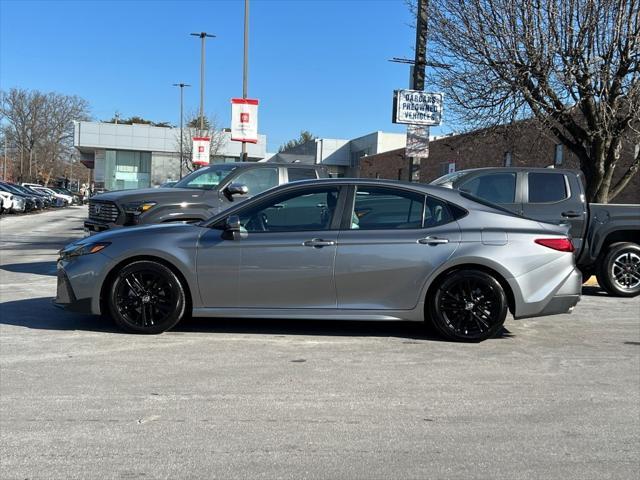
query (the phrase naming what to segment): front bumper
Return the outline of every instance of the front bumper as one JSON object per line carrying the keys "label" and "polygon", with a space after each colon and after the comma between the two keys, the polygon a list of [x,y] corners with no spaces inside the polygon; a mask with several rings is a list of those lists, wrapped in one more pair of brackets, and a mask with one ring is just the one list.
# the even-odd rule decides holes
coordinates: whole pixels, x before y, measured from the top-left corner
{"label": "front bumper", "polygon": [[57,272],[57,288],[56,297],[54,301],[54,305],[73,312],[89,314],[92,314],[91,302],[91,298],[77,299],[66,273],[62,268],[59,268]]}

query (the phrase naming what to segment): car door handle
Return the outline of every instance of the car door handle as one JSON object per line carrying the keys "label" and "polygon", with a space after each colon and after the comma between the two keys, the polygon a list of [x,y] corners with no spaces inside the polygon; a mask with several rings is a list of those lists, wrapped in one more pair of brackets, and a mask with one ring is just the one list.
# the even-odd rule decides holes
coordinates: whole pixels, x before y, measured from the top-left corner
{"label": "car door handle", "polygon": [[449,239],[443,238],[428,236],[429,237],[422,238],[418,240],[418,244],[432,245],[445,244],[449,243]]}
{"label": "car door handle", "polygon": [[577,212],[573,211],[564,211],[566,212],[562,212],[561,215],[566,218],[576,218],[581,216],[581,214]]}
{"label": "car door handle", "polygon": [[337,243],[334,241],[329,241],[321,239],[315,238],[316,239],[308,240],[303,242],[303,246],[320,248],[322,247],[335,245]]}

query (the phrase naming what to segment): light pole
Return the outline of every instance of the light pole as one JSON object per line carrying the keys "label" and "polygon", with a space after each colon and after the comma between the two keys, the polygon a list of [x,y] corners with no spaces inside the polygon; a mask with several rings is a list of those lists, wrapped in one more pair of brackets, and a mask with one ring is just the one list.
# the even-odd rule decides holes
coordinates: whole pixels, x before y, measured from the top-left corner
{"label": "light pole", "polygon": [[190,33],[191,36],[199,37],[201,40],[201,58],[200,93],[200,126],[201,134],[204,130],[204,90],[205,68],[205,50],[206,38],[213,38],[216,36],[203,31],[199,33]]}
{"label": "light pole", "polygon": [[[244,49],[243,72],[243,99],[246,99],[248,95],[248,43],[249,27],[249,0],[245,0],[244,5]],[[242,147],[241,162],[247,162],[247,144],[243,140]]]}
{"label": "light pole", "polygon": [[183,165],[184,161],[183,152],[183,93],[184,87],[190,87],[190,84],[181,83],[173,84],[173,86],[180,87],[180,172],[179,174],[181,179],[183,175]]}

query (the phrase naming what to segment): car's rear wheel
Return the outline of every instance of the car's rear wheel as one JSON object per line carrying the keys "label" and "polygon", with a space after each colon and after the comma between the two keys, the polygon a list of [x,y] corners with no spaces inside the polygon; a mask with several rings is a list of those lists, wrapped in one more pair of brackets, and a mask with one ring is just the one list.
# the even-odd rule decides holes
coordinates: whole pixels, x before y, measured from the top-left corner
{"label": "car's rear wheel", "polygon": [[180,280],[171,269],[161,263],[145,260],[131,263],[120,270],[112,282],[109,292],[108,303],[111,316],[116,323],[124,330],[135,333],[156,334],[171,329],[184,317],[186,301],[184,288]]}
{"label": "car's rear wheel", "polygon": [[493,337],[501,331],[506,318],[508,307],[506,295],[500,283],[491,275],[482,271],[474,270],[457,270],[446,276],[440,285],[436,288],[428,302],[429,317],[435,328],[446,338],[457,341],[476,342]]}
{"label": "car's rear wheel", "polygon": [[625,297],[633,297],[640,294],[640,246],[634,243],[628,242],[620,242],[611,246],[604,257],[598,265],[597,277],[599,285],[611,295]]}

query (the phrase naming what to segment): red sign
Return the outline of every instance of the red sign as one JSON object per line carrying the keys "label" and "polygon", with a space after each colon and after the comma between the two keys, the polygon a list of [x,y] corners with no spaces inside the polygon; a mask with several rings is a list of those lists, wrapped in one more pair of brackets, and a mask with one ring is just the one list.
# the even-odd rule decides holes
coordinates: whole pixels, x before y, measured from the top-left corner
{"label": "red sign", "polygon": [[258,130],[257,119],[258,99],[253,99],[234,98],[231,100],[232,106],[231,139],[235,141],[254,143],[258,143]]}

